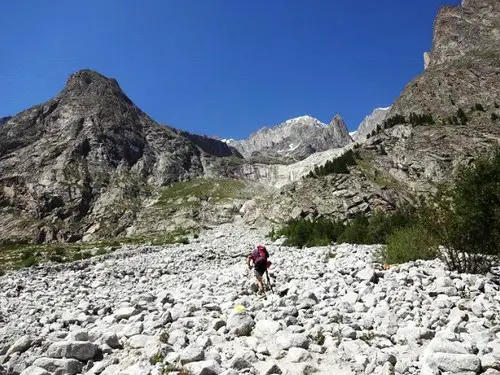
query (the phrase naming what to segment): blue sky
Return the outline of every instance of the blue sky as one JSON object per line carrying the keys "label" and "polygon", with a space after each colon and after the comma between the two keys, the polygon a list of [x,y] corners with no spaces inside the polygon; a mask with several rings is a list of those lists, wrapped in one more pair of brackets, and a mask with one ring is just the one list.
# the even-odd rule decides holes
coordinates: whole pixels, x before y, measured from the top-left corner
{"label": "blue sky", "polygon": [[290,118],[308,114],[328,123],[337,112],[343,116],[352,131],[374,107],[389,106],[409,81],[423,71],[423,52],[431,48],[433,22],[440,5],[459,4],[459,0],[231,0],[105,0],[69,1],[64,0],[38,1],[3,1],[0,29],[0,116],[13,114],[49,99],[61,90],[69,74],[80,69],[89,68],[116,79],[130,98],[156,121],[189,131],[215,136],[242,138],[261,127],[276,124]]}

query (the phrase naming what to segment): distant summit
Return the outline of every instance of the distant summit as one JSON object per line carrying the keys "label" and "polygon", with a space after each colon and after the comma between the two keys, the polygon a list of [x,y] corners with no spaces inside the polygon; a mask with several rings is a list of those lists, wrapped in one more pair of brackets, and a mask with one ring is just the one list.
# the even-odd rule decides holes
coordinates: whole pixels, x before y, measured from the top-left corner
{"label": "distant summit", "polygon": [[356,141],[362,141],[366,139],[373,131],[376,131],[377,126],[382,124],[386,117],[391,107],[385,108],[377,108],[369,115],[365,117],[358,127],[358,129],[352,134],[352,138]]}
{"label": "distant summit", "polygon": [[228,139],[224,141],[238,150],[245,158],[260,158],[276,160],[280,160],[286,163],[301,160],[316,152],[342,147],[352,142],[346,125],[341,116],[337,114],[328,125],[323,123],[316,118],[306,115],[290,119],[278,125],[269,127],[264,127],[256,132],[252,133],[248,139],[242,140],[238,140]]}

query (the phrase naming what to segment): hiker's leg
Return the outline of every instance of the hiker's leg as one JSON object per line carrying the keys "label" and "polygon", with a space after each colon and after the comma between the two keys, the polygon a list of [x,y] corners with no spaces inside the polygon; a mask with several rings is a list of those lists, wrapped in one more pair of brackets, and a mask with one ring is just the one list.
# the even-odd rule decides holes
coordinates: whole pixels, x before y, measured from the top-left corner
{"label": "hiker's leg", "polygon": [[259,288],[259,292],[264,291],[264,287],[262,281],[262,274],[256,270],[254,272],[257,282]]}

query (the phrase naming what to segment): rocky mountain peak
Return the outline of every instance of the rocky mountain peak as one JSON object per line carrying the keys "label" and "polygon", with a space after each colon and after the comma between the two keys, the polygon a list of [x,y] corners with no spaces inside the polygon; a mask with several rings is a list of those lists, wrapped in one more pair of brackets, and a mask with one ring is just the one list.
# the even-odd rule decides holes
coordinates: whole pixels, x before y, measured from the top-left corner
{"label": "rocky mountain peak", "polygon": [[133,104],[131,100],[126,96],[120,87],[116,79],[109,78],[97,72],[87,69],[85,70],[81,70],[70,75],[63,90],[59,96],[63,98],[73,98],[91,96],[89,97],[115,96],[126,100],[129,104]]}
{"label": "rocky mountain peak", "polygon": [[371,133],[376,129],[378,125],[381,125],[387,116],[390,109],[390,107],[385,108],[378,108],[374,109],[372,113],[364,118],[365,119],[361,122],[356,131],[352,136],[355,141],[362,141],[366,139],[370,133]]}
{"label": "rocky mountain peak", "polygon": [[227,140],[226,142],[235,148],[245,157],[257,157],[287,163],[302,160],[316,152],[344,146],[353,141],[350,137],[345,123],[341,116],[337,114],[328,125],[313,117],[308,115],[293,118],[275,126],[261,128],[259,131],[252,133],[248,139],[236,141],[234,140]]}

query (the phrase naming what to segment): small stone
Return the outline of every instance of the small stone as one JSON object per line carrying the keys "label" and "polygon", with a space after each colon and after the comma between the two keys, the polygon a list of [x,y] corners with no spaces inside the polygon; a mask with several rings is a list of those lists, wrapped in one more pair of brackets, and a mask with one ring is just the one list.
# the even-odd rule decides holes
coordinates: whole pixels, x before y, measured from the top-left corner
{"label": "small stone", "polygon": [[299,363],[308,361],[311,357],[311,355],[307,350],[297,347],[293,347],[289,349],[286,359],[291,362],[294,363]]}
{"label": "small stone", "polygon": [[202,348],[193,346],[192,346],[185,348],[180,354],[180,361],[182,365],[193,362],[202,361],[204,358],[204,352]]}
{"label": "small stone", "polygon": [[222,373],[222,369],[216,361],[212,360],[208,360],[206,361],[192,362],[185,365],[185,369],[193,375],[218,375]]}
{"label": "small stone", "polygon": [[139,312],[136,308],[132,307],[123,307],[114,312],[113,316],[118,322],[122,319],[128,319],[132,316],[138,314]]}

